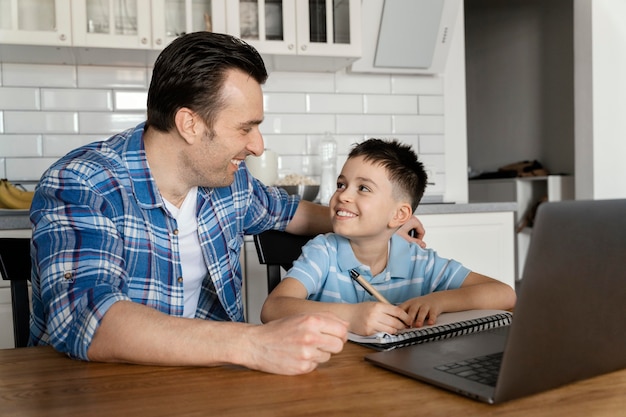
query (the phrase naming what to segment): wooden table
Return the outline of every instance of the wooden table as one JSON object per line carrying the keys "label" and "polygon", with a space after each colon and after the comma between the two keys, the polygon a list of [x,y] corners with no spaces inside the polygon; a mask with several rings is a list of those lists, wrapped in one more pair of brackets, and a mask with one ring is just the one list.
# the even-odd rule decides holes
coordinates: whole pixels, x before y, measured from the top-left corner
{"label": "wooden table", "polygon": [[217,416],[293,416],[308,415],[335,416],[340,415],[371,416],[475,416],[626,416],[626,370],[575,383],[552,391],[494,406],[479,403],[384,370],[365,362],[362,357],[371,350],[348,343],[343,351],[311,373],[299,376],[278,376],[231,366],[213,368],[167,367],[115,364],[89,363],[69,359],[47,347],[0,350],[0,416],[116,416],[120,415]]}

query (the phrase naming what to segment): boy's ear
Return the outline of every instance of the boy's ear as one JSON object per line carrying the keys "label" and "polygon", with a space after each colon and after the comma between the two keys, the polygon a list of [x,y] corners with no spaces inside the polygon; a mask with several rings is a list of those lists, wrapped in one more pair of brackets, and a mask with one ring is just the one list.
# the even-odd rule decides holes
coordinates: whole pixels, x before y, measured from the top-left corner
{"label": "boy's ear", "polygon": [[411,206],[407,203],[400,203],[396,209],[395,213],[393,217],[390,221],[389,226],[391,228],[397,228],[403,225],[412,217],[413,213]]}
{"label": "boy's ear", "polygon": [[180,136],[189,144],[193,144],[200,133],[201,129],[201,125],[199,122],[199,118],[195,112],[187,108],[183,107],[178,110],[175,115],[175,126]]}

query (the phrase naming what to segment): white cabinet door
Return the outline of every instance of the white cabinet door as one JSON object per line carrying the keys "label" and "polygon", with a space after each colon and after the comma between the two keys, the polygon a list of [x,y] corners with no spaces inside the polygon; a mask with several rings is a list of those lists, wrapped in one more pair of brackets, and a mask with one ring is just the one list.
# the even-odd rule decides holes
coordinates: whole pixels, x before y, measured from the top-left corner
{"label": "white cabinet door", "polygon": [[150,0],[72,0],[71,8],[72,20],[72,42],[73,46],[137,49],[152,49],[151,26],[151,5]]}
{"label": "white cabinet door", "polygon": [[226,33],[226,0],[152,0],[152,43],[154,49],[162,49],[177,37],[183,34],[200,31],[210,31],[220,33]]}
{"label": "white cabinet door", "polygon": [[8,44],[53,45],[57,46],[70,45],[72,37],[71,26],[70,0],[1,0],[0,5],[0,44]]}
{"label": "white cabinet door", "polygon": [[240,0],[227,2],[227,32],[247,41],[265,55],[300,55],[332,57],[359,57],[361,53],[361,0]]}
{"label": "white cabinet door", "polygon": [[514,212],[491,212],[489,213],[457,213],[434,215],[418,215],[426,230],[425,240],[428,246],[436,251],[442,257],[455,259],[474,271],[501,281],[514,288],[515,282],[515,247],[514,224]]}

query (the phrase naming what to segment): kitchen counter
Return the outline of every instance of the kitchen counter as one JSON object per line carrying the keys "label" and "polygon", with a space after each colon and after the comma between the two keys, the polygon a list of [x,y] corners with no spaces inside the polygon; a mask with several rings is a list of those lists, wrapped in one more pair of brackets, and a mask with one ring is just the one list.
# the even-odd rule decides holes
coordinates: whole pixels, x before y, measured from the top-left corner
{"label": "kitchen counter", "polygon": [[517,202],[490,202],[488,203],[473,203],[465,204],[443,203],[435,203],[421,204],[419,205],[415,214],[418,216],[421,214],[439,214],[462,213],[479,213],[498,212],[517,211]]}
{"label": "kitchen counter", "polygon": [[0,209],[0,230],[23,229],[31,229],[28,210],[18,210]]}

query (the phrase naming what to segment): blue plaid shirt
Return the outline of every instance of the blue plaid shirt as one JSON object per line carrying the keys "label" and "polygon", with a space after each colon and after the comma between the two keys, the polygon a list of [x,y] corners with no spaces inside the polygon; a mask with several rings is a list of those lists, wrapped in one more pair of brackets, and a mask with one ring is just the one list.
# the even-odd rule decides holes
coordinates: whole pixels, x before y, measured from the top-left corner
{"label": "blue plaid shirt", "polygon": [[[39,182],[31,208],[30,219],[33,227],[32,260],[32,296],[31,345],[52,345],[56,350],[87,360],[87,352],[97,327],[110,306],[119,300],[129,300],[146,305],[169,315],[182,316],[184,307],[182,273],[179,252],[176,221],[167,211],[147,163],[143,140],[144,123],[104,141],[93,143],[74,150],[51,166]],[[256,234],[269,229],[284,229],[295,213],[300,198],[288,196],[282,189],[264,186],[250,175],[243,163],[236,173],[234,183],[226,188],[198,188],[197,215],[199,239],[208,273],[202,284],[202,290],[195,316],[202,319],[244,321],[240,256],[244,234]]]}

